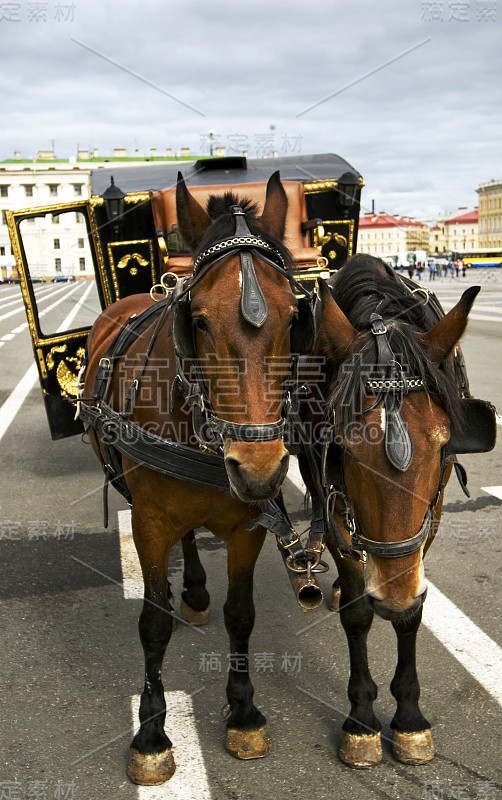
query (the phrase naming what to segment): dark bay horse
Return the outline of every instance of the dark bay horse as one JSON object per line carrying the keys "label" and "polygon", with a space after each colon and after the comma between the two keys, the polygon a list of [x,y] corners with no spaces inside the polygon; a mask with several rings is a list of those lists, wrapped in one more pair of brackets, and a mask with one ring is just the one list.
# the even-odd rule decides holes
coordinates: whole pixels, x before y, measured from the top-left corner
{"label": "dark bay horse", "polygon": [[[480,287],[467,289],[455,307],[439,321],[431,311],[423,291],[413,293],[389,267],[373,256],[355,255],[339,272],[331,288],[323,282],[320,289],[321,352],[327,357],[329,368],[325,393],[327,416],[334,424],[334,441],[325,455],[324,474],[315,476],[318,483],[330,488],[331,525],[327,543],[339,570],[341,621],[347,637],[350,657],[349,697],[352,709],[344,723],[340,758],[351,767],[368,768],[381,761],[380,723],[372,708],[378,691],[368,669],[367,636],[375,614],[392,622],[397,638],[398,652],[397,667],[390,687],[398,707],[392,720],[394,757],[407,764],[421,764],[435,755],[430,728],[418,705],[420,691],[415,662],[416,639],[426,593],[423,558],[432,542],[440,519],[444,488],[451,473],[454,450],[448,451],[449,443],[462,429],[462,399],[452,371],[451,356],[467,325],[468,315]],[[314,495],[317,489],[305,461],[301,470]]]}
{"label": "dark bay horse", "polygon": [[[140,331],[121,358],[109,359],[110,346],[124,323],[133,321],[154,304],[149,296],[131,296],[106,309],[93,326],[87,345],[87,364],[81,408],[88,416],[94,414],[98,424],[90,430],[94,448],[114,482],[118,481],[111,462],[118,458],[132,506],[133,535],[144,579],[144,603],[138,627],[145,658],[145,683],[140,706],[140,728],[131,745],[128,774],[135,783],[156,784],[169,779],[175,770],[170,741],[164,730],[166,710],[160,670],[173,625],[167,577],[169,554],[172,546],[194,528],[205,526],[226,542],[228,557],[228,592],[223,614],[232,652],[241,656],[238,668],[228,670],[227,694],[230,712],[227,724],[227,749],[238,758],[256,758],[267,754],[271,744],[263,716],[253,703],[253,689],[245,662],[254,621],[252,590],[254,566],[264,540],[264,527],[250,532],[245,526],[259,514],[258,502],[276,497],[287,471],[289,456],[283,442],[283,385],[289,373],[298,306],[290,276],[291,257],[282,242],[288,201],[277,173],[268,182],[266,202],[261,217],[251,203],[228,192],[223,199],[211,198],[207,211],[195,201],[180,178],[177,188],[177,215],[182,236],[192,249],[195,272],[188,284],[178,284],[177,295],[156,322]],[[221,466],[227,491],[192,483],[146,467],[140,457],[119,455],[108,446],[113,415],[103,422],[101,416],[105,408],[120,411],[122,428],[140,436],[136,426],[199,452],[193,424],[204,449],[222,449]],[[207,617],[208,594],[200,588],[191,620],[202,623]],[[105,398],[96,402],[96,386],[107,382]],[[188,554],[193,543],[189,535],[183,546]],[[112,360],[116,361],[113,374],[108,371]],[[138,381],[142,363],[146,370]]]}

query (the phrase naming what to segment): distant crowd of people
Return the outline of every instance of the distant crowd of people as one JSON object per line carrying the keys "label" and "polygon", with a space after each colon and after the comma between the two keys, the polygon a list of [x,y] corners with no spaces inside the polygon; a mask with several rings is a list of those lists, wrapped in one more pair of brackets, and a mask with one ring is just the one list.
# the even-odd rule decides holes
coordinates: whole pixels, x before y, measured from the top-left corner
{"label": "distant crowd of people", "polygon": [[443,277],[459,278],[460,276],[465,277],[466,273],[465,264],[461,261],[457,261],[439,262],[431,258],[426,266],[425,262],[420,261],[416,264],[410,264],[407,269],[409,277],[413,278],[416,270],[418,282],[422,279],[422,275],[427,266],[429,280],[434,280]]}

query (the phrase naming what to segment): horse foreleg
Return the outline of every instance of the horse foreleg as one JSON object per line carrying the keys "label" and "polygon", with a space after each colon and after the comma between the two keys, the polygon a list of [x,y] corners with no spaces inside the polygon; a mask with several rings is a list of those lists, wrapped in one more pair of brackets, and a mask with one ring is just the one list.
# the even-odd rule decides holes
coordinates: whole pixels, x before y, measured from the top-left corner
{"label": "horse foreleg", "polygon": [[227,733],[226,748],[234,756],[241,759],[259,758],[267,755],[271,747],[271,742],[266,729],[264,716],[253,704],[253,688],[249,673],[249,639],[254,625],[255,611],[253,600],[253,575],[254,567],[265,537],[265,531],[260,528],[251,534],[242,524],[227,541],[229,582],[227,597],[224,607],[224,618],[230,644],[228,680],[226,690],[230,713],[227,723]]}
{"label": "horse foreleg", "polygon": [[430,725],[421,712],[418,705],[420,689],[416,668],[416,639],[422,616],[422,609],[406,622],[392,622],[397,637],[398,659],[395,674],[390,686],[391,691],[397,702],[397,709],[391,724],[393,731],[393,754],[396,759],[407,764],[423,764],[432,759],[435,753],[430,729]]}
{"label": "horse foreleg", "polygon": [[187,532],[182,539],[182,545],[184,561],[183,583],[185,588],[182,593],[181,606],[181,612],[184,619],[194,626],[204,625],[209,621],[210,611],[209,605],[210,601],[209,594],[206,589],[206,574],[199,557],[194,531]]}
{"label": "horse foreleg", "polygon": [[141,697],[139,713],[140,727],[131,744],[128,772],[130,779],[136,784],[156,785],[168,780],[176,770],[171,748],[171,742],[164,731],[166,708],[161,673],[163,659],[173,628],[173,617],[170,612],[169,594],[167,578],[168,559],[171,542],[162,536],[162,531],[147,532],[140,522],[140,533],[135,529],[133,512],[133,531],[142,569],[145,587],[143,608],[139,620],[139,633],[145,659],[145,684]]}
{"label": "horse foreleg", "polygon": [[342,727],[342,740],[339,752],[340,760],[354,768],[371,768],[380,762],[382,758],[381,739],[380,735],[381,725],[373,710],[373,703],[377,696],[377,687],[370,674],[367,653],[367,638],[373,619],[374,614],[364,593],[364,578],[361,565],[342,559],[338,551],[334,537],[330,530],[327,539],[327,545],[338,567],[339,577],[335,583],[340,587],[339,610],[341,622],[347,638],[350,662],[350,674],[348,686],[348,695],[351,705],[351,710]]}
{"label": "horse foreleg", "polygon": [[371,676],[368,664],[367,649],[367,638],[373,619],[373,613],[365,596],[363,578],[356,573],[358,567],[339,565],[341,582],[340,617],[347,639],[350,661],[350,674],[348,686],[348,695],[351,705],[350,713],[343,724],[342,741],[339,753],[341,760],[348,765],[355,768],[370,768],[381,762],[382,754],[380,734],[381,724],[373,712],[373,703],[377,696],[377,687]]}

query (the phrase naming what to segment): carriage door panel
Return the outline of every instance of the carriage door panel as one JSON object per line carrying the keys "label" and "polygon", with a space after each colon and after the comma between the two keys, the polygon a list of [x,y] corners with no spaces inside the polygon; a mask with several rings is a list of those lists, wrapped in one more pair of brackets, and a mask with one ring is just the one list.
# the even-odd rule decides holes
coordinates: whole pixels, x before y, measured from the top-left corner
{"label": "carriage door panel", "polygon": [[88,203],[80,202],[6,213],[13,251],[18,270],[35,360],[37,365],[42,393],[52,438],[57,439],[81,433],[83,429],[82,423],[74,418],[78,374],[89,330],[110,295],[107,285],[93,277],[100,274],[96,267],[98,256],[92,234]]}
{"label": "carriage door panel", "polygon": [[103,197],[98,196],[92,197],[90,202],[92,218],[99,242],[101,256],[97,265],[97,279],[108,293],[104,300],[106,306],[126,296],[141,293],[148,293],[153,285],[159,283],[160,276],[167,268],[161,269],[157,243],[157,238],[152,213],[149,193],[130,193],[124,199],[123,215],[117,220],[109,221]]}

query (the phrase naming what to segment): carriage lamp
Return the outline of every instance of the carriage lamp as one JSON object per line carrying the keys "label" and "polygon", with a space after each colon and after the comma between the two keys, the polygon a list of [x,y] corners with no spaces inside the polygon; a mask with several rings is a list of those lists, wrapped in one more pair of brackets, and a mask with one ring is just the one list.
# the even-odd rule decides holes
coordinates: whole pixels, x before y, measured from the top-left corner
{"label": "carriage lamp", "polygon": [[126,195],[120,188],[115,185],[113,175],[110,180],[110,184],[101,196],[103,200],[108,221],[112,227],[115,236],[118,237],[122,217],[124,209],[124,199]]}
{"label": "carriage lamp", "polygon": [[355,200],[357,191],[359,184],[359,180],[353,172],[347,171],[338,179],[339,202],[345,216],[348,216],[350,210]]}

